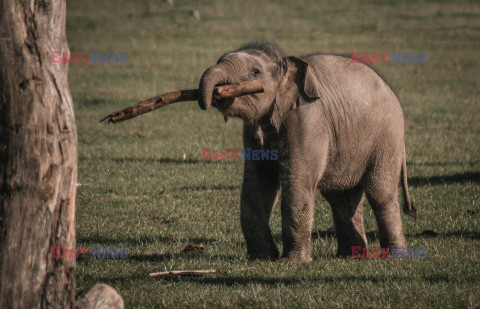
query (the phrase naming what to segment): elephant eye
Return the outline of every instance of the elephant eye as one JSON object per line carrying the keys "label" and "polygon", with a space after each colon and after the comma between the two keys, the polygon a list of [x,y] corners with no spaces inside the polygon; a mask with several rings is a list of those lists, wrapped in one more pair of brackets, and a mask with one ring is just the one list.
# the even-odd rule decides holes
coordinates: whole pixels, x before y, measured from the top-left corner
{"label": "elephant eye", "polygon": [[251,72],[254,77],[258,76],[261,72],[259,68],[253,68],[251,71]]}

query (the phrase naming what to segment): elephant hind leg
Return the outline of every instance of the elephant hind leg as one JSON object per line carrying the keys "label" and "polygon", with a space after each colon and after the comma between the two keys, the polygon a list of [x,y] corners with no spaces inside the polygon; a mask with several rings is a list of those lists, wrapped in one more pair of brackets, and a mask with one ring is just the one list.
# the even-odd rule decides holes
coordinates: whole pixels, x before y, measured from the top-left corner
{"label": "elephant hind leg", "polygon": [[389,162],[385,160],[380,164],[378,164],[376,169],[371,171],[367,181],[366,194],[368,200],[374,212],[377,222],[381,248],[398,247],[406,248],[406,243],[402,225],[400,206],[398,200],[398,186],[400,175],[401,162]]}
{"label": "elephant hind leg", "polygon": [[338,245],[337,256],[352,256],[352,246],[359,246],[363,248],[367,248],[367,240],[365,232],[363,216],[363,211],[364,191],[362,187],[358,187],[347,191],[326,192],[322,193],[332,208],[333,218]]}

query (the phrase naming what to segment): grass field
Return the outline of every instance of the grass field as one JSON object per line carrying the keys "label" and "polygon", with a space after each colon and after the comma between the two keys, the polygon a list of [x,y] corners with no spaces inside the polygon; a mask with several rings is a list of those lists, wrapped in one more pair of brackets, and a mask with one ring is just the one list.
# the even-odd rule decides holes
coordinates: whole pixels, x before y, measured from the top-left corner
{"label": "grass field", "polygon": [[[129,249],[128,259],[79,259],[77,267],[77,287],[79,291],[99,282],[109,283],[121,293],[127,308],[152,307],[407,307],[480,307],[480,57],[480,3],[473,1],[399,1],[386,4],[382,1],[211,1],[174,1],[172,6],[164,1],[85,1],[68,1],[67,31],[71,52],[128,52],[128,63],[101,64],[70,64],[69,79],[76,110],[79,146],[79,177],[77,219],[77,247],[103,246]],[[289,54],[298,55],[318,51],[349,54],[353,49],[368,52],[428,52],[428,63],[405,64],[387,63],[376,65],[400,96],[406,117],[406,142],[410,192],[418,210],[418,221],[402,216],[409,247],[428,247],[428,258],[396,260],[367,259],[357,260],[335,258],[336,238],[326,232],[332,225],[331,210],[321,195],[317,196],[312,248],[314,261],[309,264],[288,264],[280,262],[249,262],[246,257],[246,248],[239,222],[243,161],[202,161],[200,148],[241,149],[242,122],[234,118],[225,123],[221,114],[213,110],[201,111],[195,102],[174,105],[114,126],[97,123],[103,116],[141,100],[170,90],[196,88],[202,72],[224,53],[253,39],[267,39],[277,42]],[[217,268],[217,274],[198,278],[149,278],[149,272],[185,269],[206,269]],[[280,209],[276,207],[270,223],[277,243],[281,247]],[[204,244],[207,250],[193,255],[182,252],[189,243]],[[366,207],[366,229],[372,232],[377,229],[371,207]],[[369,246],[379,247],[379,242],[373,236]],[[200,19],[194,17],[193,11],[199,11]]]}

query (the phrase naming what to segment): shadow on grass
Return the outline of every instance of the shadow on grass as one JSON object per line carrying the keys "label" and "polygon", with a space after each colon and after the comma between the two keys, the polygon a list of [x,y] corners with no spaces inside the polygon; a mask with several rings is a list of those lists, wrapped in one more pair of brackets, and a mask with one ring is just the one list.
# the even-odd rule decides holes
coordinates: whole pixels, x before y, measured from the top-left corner
{"label": "shadow on grass", "polygon": [[102,236],[78,236],[77,239],[77,243],[86,243],[98,246],[107,247],[131,246],[135,246],[149,244],[161,243],[172,244],[185,243],[206,244],[206,245],[214,243],[219,240],[212,238],[178,238],[180,239],[163,236],[152,236],[130,237],[127,236],[120,239]]}
{"label": "shadow on grass", "polygon": [[429,162],[412,162],[408,161],[406,166],[435,166],[433,167],[442,166],[456,166],[461,165],[476,166],[480,165],[480,161],[458,162],[460,161],[449,161]]}
{"label": "shadow on grass", "polygon": [[163,254],[159,254],[155,253],[153,254],[139,254],[129,255],[127,259],[142,262],[161,262],[167,260],[171,260],[178,257],[182,256],[182,259],[188,259],[195,256],[190,256],[179,254],[177,255],[169,253]]}
{"label": "shadow on grass", "polygon": [[451,232],[440,234],[434,232],[430,230],[423,231],[425,232],[414,234],[415,235],[408,234],[404,235],[408,238],[458,238],[476,240],[480,240],[480,233],[476,232],[464,232],[466,231]]}
{"label": "shadow on grass", "polygon": [[164,254],[159,254],[155,253],[151,254],[139,254],[129,255],[127,259],[142,262],[162,262],[168,260],[176,259],[189,260],[206,260],[210,261],[212,260],[231,261],[235,261],[239,260],[239,256],[227,255],[212,255],[205,253],[199,252],[201,253],[186,253],[181,251],[175,254],[168,253]]}
{"label": "shadow on grass", "polygon": [[[202,252],[198,253],[186,253],[182,251],[177,252],[179,253],[169,253],[161,254],[163,253],[141,254],[129,254],[126,259],[137,262],[150,262],[155,263],[167,261],[180,259],[185,260],[192,260],[199,261],[197,260],[211,261],[215,260],[222,261],[238,261],[241,257],[234,255],[212,254],[207,254]],[[77,260],[77,264],[82,264],[88,260],[79,257]],[[115,259],[118,260],[125,260],[120,258]],[[88,252],[87,255],[91,255]],[[111,260],[116,260],[112,258]]]}
{"label": "shadow on grass", "polygon": [[166,164],[176,164],[180,165],[185,164],[224,164],[233,163],[233,161],[227,160],[208,160],[192,159],[172,158],[165,157],[159,158],[155,158],[147,157],[149,158],[135,157],[96,157],[88,159],[84,156],[79,156],[79,161],[88,161],[88,160],[105,162],[126,163],[140,163],[157,164],[161,163]]}
{"label": "shadow on grass", "polygon": [[226,190],[236,190],[241,188],[241,186],[239,185],[223,185],[225,186],[219,185],[213,185],[211,186],[186,186],[172,189],[172,191],[198,191],[217,190],[223,191]]}
{"label": "shadow on grass", "polygon": [[[239,276],[223,276],[222,274],[211,276],[198,277],[192,276],[186,276],[182,277],[174,276],[161,276],[152,278],[146,273],[141,274],[134,274],[129,276],[111,277],[92,277],[91,280],[96,281],[100,281],[111,285],[122,284],[129,280],[140,280],[144,283],[146,278],[150,280],[175,281],[189,282],[201,284],[228,286],[247,286],[253,284],[259,284],[275,286],[282,284],[286,286],[291,285],[303,285],[306,283],[338,283],[349,282],[366,283],[364,282],[379,283],[404,282],[422,281],[434,283],[444,282],[453,283],[457,282],[460,283],[473,283],[480,282],[480,277],[474,275],[464,278],[457,278],[452,275],[436,274],[424,276],[419,278],[415,276],[377,276],[373,275],[345,276],[320,276],[316,277],[284,278],[253,276],[249,277]],[[89,277],[83,280],[88,281]]]}
{"label": "shadow on grass", "polygon": [[[413,234],[405,234],[405,238],[460,238],[474,240],[480,240],[480,233],[474,232],[467,232],[463,231],[455,232],[450,232],[441,234],[437,233],[432,230],[426,230],[421,233]],[[329,230],[325,231],[320,230],[318,231],[312,232],[311,239],[314,240],[318,239],[335,238],[335,233],[333,230]],[[367,239],[370,243],[378,240],[379,239],[378,235],[378,231],[371,231],[366,233]]]}
{"label": "shadow on grass", "polygon": [[[170,260],[174,258],[182,257],[183,259],[187,258],[188,260],[188,256],[183,256],[180,254],[176,255],[168,253],[166,254],[133,254],[132,256],[130,253],[126,259],[141,262],[146,262],[144,261],[153,262],[161,262],[166,260]],[[81,263],[86,261],[87,259],[78,258],[77,260],[77,264],[81,264]],[[118,258],[115,260],[122,260],[124,259]],[[87,253],[88,256],[91,253]],[[109,260],[114,260],[113,258]]]}
{"label": "shadow on grass", "polygon": [[[320,283],[361,282],[383,283],[405,281],[418,281],[418,279],[413,276],[373,276],[362,275],[360,276],[332,276],[308,278],[277,278],[254,276],[256,277],[243,277],[239,276],[225,277],[215,277],[187,278],[191,281],[195,281],[199,283],[206,284],[230,286],[241,285],[245,286],[253,284],[276,285],[280,284],[289,285],[304,285],[305,282]],[[476,276],[472,276],[465,278],[458,278],[450,277],[447,275],[433,275],[431,276],[425,276],[420,279],[421,280],[429,282],[465,282],[474,283],[480,281],[480,277]]]}
{"label": "shadow on grass", "polygon": [[[172,158],[166,158],[168,157],[160,158],[151,158],[129,157],[102,157],[98,158],[94,158],[90,160],[108,162],[123,163],[127,162],[132,163],[141,163],[156,164],[160,163],[167,164],[199,164],[201,163],[212,164],[220,162],[224,163],[229,161],[200,160],[198,159],[192,159]],[[86,160],[86,157],[79,157],[79,160]]]}
{"label": "shadow on grass", "polygon": [[430,185],[447,184],[458,183],[473,182],[480,183],[480,172],[467,172],[463,173],[459,173],[451,175],[438,176],[426,177],[412,177],[408,178],[408,184],[411,186],[421,186]]}

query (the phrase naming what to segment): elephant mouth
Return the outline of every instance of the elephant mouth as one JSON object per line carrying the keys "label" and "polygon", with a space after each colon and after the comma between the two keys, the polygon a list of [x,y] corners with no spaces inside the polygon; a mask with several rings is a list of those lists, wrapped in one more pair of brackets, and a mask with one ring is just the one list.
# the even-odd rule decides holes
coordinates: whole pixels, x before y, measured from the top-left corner
{"label": "elephant mouth", "polygon": [[[221,112],[223,113],[224,110],[226,110],[232,105],[236,98],[229,98],[231,99],[219,100],[212,99],[212,106],[216,108]],[[218,83],[214,86],[217,87],[219,87],[229,85],[233,84],[232,83],[225,81]]]}
{"label": "elephant mouth", "polygon": [[216,108],[221,112],[225,111],[226,110],[231,107],[235,100],[235,98],[230,98],[232,99],[220,100],[212,100],[212,106]]}

